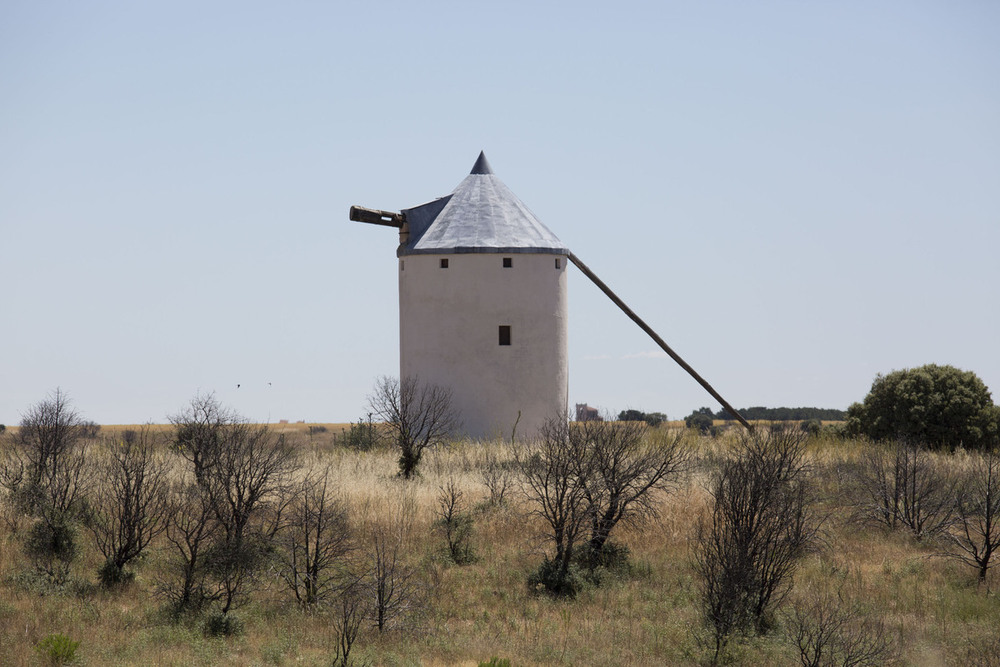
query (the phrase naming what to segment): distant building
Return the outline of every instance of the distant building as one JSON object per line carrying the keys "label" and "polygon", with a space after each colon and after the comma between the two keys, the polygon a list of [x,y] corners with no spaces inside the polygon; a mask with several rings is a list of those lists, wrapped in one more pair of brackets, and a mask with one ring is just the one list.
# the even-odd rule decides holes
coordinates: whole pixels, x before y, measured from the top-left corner
{"label": "distant building", "polygon": [[576,416],[576,421],[582,422],[583,421],[603,421],[603,419],[600,415],[598,410],[585,404],[575,404]]}

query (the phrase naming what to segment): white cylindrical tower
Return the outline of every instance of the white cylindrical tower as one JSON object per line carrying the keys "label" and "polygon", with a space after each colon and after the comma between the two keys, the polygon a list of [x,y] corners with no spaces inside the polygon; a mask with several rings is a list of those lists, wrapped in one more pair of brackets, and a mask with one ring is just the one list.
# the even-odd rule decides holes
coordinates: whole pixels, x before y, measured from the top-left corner
{"label": "white cylindrical tower", "polygon": [[518,437],[531,437],[547,419],[565,414],[568,399],[567,302],[567,249],[494,174],[482,153],[469,176],[448,196],[403,212],[405,223],[401,231],[398,255],[400,306],[400,375],[450,388],[466,434],[475,437],[510,437],[516,421]]}

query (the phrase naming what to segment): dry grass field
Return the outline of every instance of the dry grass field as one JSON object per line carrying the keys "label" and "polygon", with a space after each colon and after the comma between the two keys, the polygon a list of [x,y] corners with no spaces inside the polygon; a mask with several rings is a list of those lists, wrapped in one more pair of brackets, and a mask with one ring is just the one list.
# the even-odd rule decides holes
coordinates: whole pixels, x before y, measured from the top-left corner
{"label": "dry grass field", "polygon": [[[660,500],[660,516],[637,526],[618,526],[615,538],[631,550],[631,567],[582,592],[575,600],[557,600],[530,590],[525,581],[546,553],[542,525],[529,515],[524,497],[514,491],[507,506],[488,506],[482,475],[489,451],[508,461],[512,453],[507,443],[459,442],[427,452],[416,480],[398,479],[395,450],[352,451],[339,446],[335,439],[348,425],[275,424],[295,446],[305,468],[329,465],[330,480],[346,506],[358,547],[351,558],[365,558],[367,530],[379,524],[402,530],[403,558],[419,586],[418,602],[400,627],[381,634],[366,622],[350,657],[363,665],[476,665],[497,656],[515,665],[679,665],[704,663],[708,654],[691,549],[696,522],[709,508],[709,473],[731,445],[731,437],[686,436],[694,461],[690,474]],[[199,618],[172,619],[155,590],[171,553],[160,538],[138,566],[136,580],[122,591],[105,591],[96,584],[101,558],[85,529],[78,532],[81,549],[66,585],[54,589],[37,580],[23,551],[24,526],[12,520],[9,511],[0,522],[0,663],[8,665],[46,664],[46,655],[35,646],[56,632],[79,642],[77,665],[330,665],[335,652],[334,609],[301,609],[273,570],[266,573],[249,602],[236,611],[245,628],[233,637],[208,637]],[[860,465],[863,443],[818,437],[808,443],[809,470],[820,490],[820,508],[826,516],[822,544],[802,559],[788,600],[768,635],[735,641],[727,659],[733,664],[797,665],[800,655],[788,636],[790,609],[830,592],[855,605],[858,613],[883,622],[883,632],[898,648],[898,665],[1000,664],[1000,603],[992,592],[993,574],[982,587],[969,566],[939,556],[943,544],[853,521],[851,477]],[[453,480],[474,517],[472,545],[478,560],[462,567],[449,562],[436,521],[440,488]],[[941,466],[961,466],[961,455],[939,455]],[[103,427],[103,437],[120,427]]]}

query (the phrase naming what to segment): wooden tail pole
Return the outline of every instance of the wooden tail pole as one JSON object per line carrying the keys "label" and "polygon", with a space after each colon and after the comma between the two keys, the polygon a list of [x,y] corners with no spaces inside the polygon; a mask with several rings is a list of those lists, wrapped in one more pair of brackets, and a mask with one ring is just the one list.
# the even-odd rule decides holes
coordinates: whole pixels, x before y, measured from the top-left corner
{"label": "wooden tail pole", "polygon": [[351,206],[349,213],[350,220],[372,224],[402,228],[404,220],[402,213],[370,209],[359,206]]}
{"label": "wooden tail pole", "polygon": [[571,251],[568,258],[631,319],[656,342],[658,346],[662,349],[704,388],[713,397],[748,430],[753,430],[751,425],[705,380],[674,351],[670,348],[662,338],[637,315],[599,278],[581,261]]}

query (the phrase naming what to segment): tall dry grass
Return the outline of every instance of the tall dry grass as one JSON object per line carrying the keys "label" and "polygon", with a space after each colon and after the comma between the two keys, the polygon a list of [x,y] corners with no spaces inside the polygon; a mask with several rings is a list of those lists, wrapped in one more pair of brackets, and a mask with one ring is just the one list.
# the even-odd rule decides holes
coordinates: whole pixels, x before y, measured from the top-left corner
{"label": "tall dry grass", "polygon": [[[407,482],[396,476],[398,454],[390,448],[357,453],[337,446],[335,437],[348,425],[331,425],[323,432],[296,424],[278,426],[302,454],[303,466],[329,465],[334,486],[349,509],[351,523],[361,548],[371,526],[403,525],[405,563],[416,570],[426,593],[426,607],[405,628],[380,635],[367,624],[351,656],[375,665],[475,665],[496,655],[514,664],[635,665],[698,664],[705,659],[698,587],[691,564],[693,529],[698,516],[708,509],[707,485],[712,471],[733,445],[729,438],[690,437],[696,465],[675,491],[661,495],[660,516],[637,526],[618,526],[616,540],[630,547],[632,568],[571,600],[557,600],[529,591],[525,581],[544,555],[543,527],[530,518],[522,495],[515,492],[506,507],[490,507],[481,474],[491,451],[504,462],[512,457],[507,442],[459,442],[427,452],[418,478]],[[63,590],[52,590],[34,578],[20,547],[24,528],[0,520],[0,663],[29,666],[41,662],[34,646],[47,635],[59,632],[81,642],[78,654],[81,664],[226,665],[327,665],[332,660],[335,639],[329,610],[305,611],[296,606],[276,575],[268,575],[251,603],[237,611],[246,626],[243,635],[223,639],[206,637],[196,619],[173,621],[153,593],[155,580],[171,553],[159,542],[139,566],[136,581],[123,591],[106,592],[96,586],[100,558],[85,531],[78,532],[83,551],[73,567],[72,581]],[[826,520],[823,547],[805,556],[796,574],[790,603],[831,590],[860,603],[865,613],[883,618],[888,632],[898,639],[901,664],[972,664],[983,656],[1000,659],[995,639],[1000,618],[993,574],[985,587],[976,585],[974,570],[938,556],[940,545],[852,522],[852,484],[867,443],[820,437],[809,442],[808,454]],[[454,481],[475,518],[473,546],[478,559],[466,567],[448,564],[443,538],[435,525],[439,488]],[[784,635],[781,613],[771,634],[735,643],[731,657],[735,664],[798,664],[797,652]],[[941,466],[966,466],[963,456],[937,455]]]}

